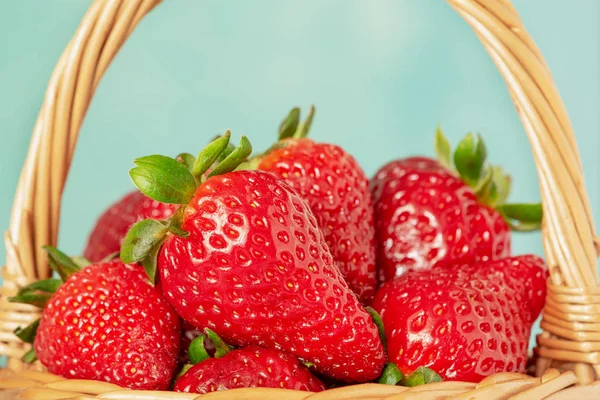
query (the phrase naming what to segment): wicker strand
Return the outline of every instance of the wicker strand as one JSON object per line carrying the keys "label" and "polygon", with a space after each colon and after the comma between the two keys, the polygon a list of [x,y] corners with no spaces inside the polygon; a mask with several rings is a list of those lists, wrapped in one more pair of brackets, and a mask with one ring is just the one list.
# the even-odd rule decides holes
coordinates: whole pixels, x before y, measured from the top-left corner
{"label": "wicker strand", "polygon": [[61,399],[71,399],[77,396],[83,396],[87,399],[151,400],[253,400],[278,400],[284,398],[288,400],[354,400],[363,399],[414,400],[442,399],[467,400],[498,400],[502,399],[529,400],[541,399],[574,384],[577,378],[571,371],[561,374],[556,370],[550,369],[542,376],[537,378],[515,373],[500,373],[484,379],[478,384],[454,381],[434,383],[410,388],[370,383],[347,386],[316,393],[276,388],[245,388],[214,392],[203,395],[160,391],[149,391],[127,390],[109,383],[86,380],[69,380],[46,373],[33,373],[29,372],[13,373],[6,371],[0,371],[0,395],[5,394],[7,399],[40,399],[44,398]]}

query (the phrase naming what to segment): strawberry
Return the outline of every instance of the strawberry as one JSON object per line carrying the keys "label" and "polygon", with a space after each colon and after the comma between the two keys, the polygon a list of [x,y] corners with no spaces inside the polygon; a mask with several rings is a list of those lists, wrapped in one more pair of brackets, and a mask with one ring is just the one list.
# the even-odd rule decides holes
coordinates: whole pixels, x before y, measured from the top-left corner
{"label": "strawberry", "polygon": [[438,266],[428,271],[413,271],[382,285],[371,306],[380,314],[385,329],[389,358],[405,374],[409,373],[425,365],[440,374],[444,379],[477,382],[491,374],[501,372],[525,372],[528,345],[531,327],[544,305],[548,272],[544,262],[540,257],[527,255],[480,263],[449,266]]}
{"label": "strawberry", "polygon": [[202,394],[215,391],[239,388],[260,387],[279,388],[315,392],[324,391],[325,387],[305,366],[300,364],[295,357],[273,349],[267,349],[257,346],[250,346],[231,351],[220,358],[210,358],[194,365],[176,380],[173,390],[177,392],[186,392]]}
{"label": "strawberry", "polygon": [[336,265],[342,273],[351,289],[355,292],[363,303],[369,303],[376,291],[375,240],[374,219],[368,178],[354,158],[339,146],[326,143],[318,143],[306,138],[315,111],[312,106],[311,111],[305,123],[299,123],[299,108],[294,108],[282,124],[280,130],[280,141],[270,150],[250,161],[259,169],[270,172],[286,182],[307,202],[313,213],[330,249]]}
{"label": "strawberry", "polygon": [[175,209],[172,204],[166,204],[150,199],[142,193],[136,190],[129,193],[113,204],[106,210],[100,216],[90,234],[83,254],[89,260],[93,262],[98,262],[115,253],[119,252],[122,241],[130,228],[137,222],[146,218],[165,219],[169,218],[173,213]]}
{"label": "strawberry", "polygon": [[385,355],[375,324],[350,289],[335,265],[315,218],[305,201],[288,185],[265,171],[233,171],[250,154],[251,146],[243,137],[239,147],[214,168],[207,180],[202,176],[230,139],[227,135],[216,140],[200,153],[190,171],[174,160],[161,156],[151,156],[138,159],[131,175],[140,190],[157,201],[182,205],[170,221],[163,223],[152,220],[141,221],[132,228],[125,238],[120,257],[126,262],[142,261],[150,277],[154,277],[157,262],[161,286],[165,296],[184,320],[195,327],[212,329],[230,343],[237,346],[257,345],[286,352],[313,363],[318,372],[350,382],[371,380],[379,376],[385,362]]}
{"label": "strawberry", "polygon": [[33,350],[25,356],[25,361],[33,361],[37,357],[49,372],[73,379],[89,379],[109,382],[131,389],[163,390],[168,388],[175,373],[180,342],[180,329],[178,316],[159,291],[149,283],[141,268],[116,261],[97,263],[81,268],[65,255],[53,248],[47,248],[51,264],[65,281],[61,286],[61,280],[53,279],[37,282],[22,289],[11,301],[28,303],[43,307],[42,318],[26,328],[17,330],[16,334],[25,341],[33,344]]}
{"label": "strawberry", "polygon": [[486,164],[486,148],[480,137],[478,141],[470,134],[460,143],[454,155],[455,169],[450,165],[450,146],[439,129],[436,135],[436,145],[439,161],[425,157],[411,157],[390,162],[380,169],[371,181],[377,236],[377,257],[380,281],[386,281],[409,270],[426,270],[436,265],[460,262],[479,262],[510,256],[510,229],[524,231],[539,229],[542,213],[540,204],[504,204],[510,189],[510,178],[504,175],[502,169]]}

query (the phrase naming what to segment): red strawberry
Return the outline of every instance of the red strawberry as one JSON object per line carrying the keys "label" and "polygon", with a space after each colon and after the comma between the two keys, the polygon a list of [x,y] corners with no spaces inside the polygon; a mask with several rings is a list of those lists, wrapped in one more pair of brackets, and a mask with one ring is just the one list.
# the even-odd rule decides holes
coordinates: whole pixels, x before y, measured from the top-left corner
{"label": "red strawberry", "polygon": [[380,314],[384,324],[390,361],[396,364],[405,375],[422,366],[428,366],[446,379],[478,382],[484,377],[497,372],[525,372],[528,345],[531,327],[543,307],[546,291],[545,283],[548,275],[544,260],[535,256],[520,256],[477,264],[466,264],[450,267],[435,267],[429,271],[412,272],[384,284],[377,293],[372,306]]}
{"label": "red strawberry", "polygon": [[100,216],[90,234],[84,252],[84,256],[89,260],[93,262],[97,262],[112,254],[119,252],[122,241],[129,229],[137,222],[146,218],[163,219],[169,218],[175,210],[174,206],[170,204],[166,204],[153,200],[136,190],[129,193],[118,201],[113,204]]}
{"label": "red strawberry", "polygon": [[[73,379],[89,379],[110,382],[127,388],[138,389],[163,390],[168,388],[175,373],[180,342],[179,318],[158,289],[151,286],[141,268],[114,261],[89,265],[80,270],[70,259],[56,250],[50,250],[52,257],[65,265],[59,271],[66,280],[56,291],[61,282],[56,279],[42,281],[24,288],[13,301],[44,299],[40,306],[47,302],[37,329],[33,326],[17,331],[18,335],[28,342],[33,341],[35,353],[43,365],[52,373]],[[35,357],[31,352],[28,356],[30,362]]]}
{"label": "red strawberry", "polygon": [[311,374],[307,368],[299,363],[297,359],[287,354],[275,350],[254,346],[249,346],[238,350],[233,350],[221,358],[211,358],[197,364],[192,367],[176,381],[173,390],[179,392],[188,392],[202,394],[215,391],[239,388],[259,387],[280,388],[316,392],[325,390],[324,384]]}
{"label": "red strawberry", "polygon": [[[367,381],[379,376],[385,362],[384,350],[378,335],[377,327],[351,291],[335,265],[314,216],[303,199],[298,196],[291,187],[271,174],[263,171],[233,171],[250,152],[247,139],[212,171],[213,176],[203,182],[204,167],[193,168],[191,173],[173,160],[160,156],[151,156],[136,160],[138,167],[130,172],[141,190],[157,200],[183,204],[182,210],[167,226],[177,235],[167,235],[165,224],[152,220],[143,221],[134,226],[126,238],[120,255],[125,262],[142,260],[151,248],[156,249],[166,234],[166,239],[157,253],[162,291],[182,318],[193,326],[210,328],[231,344],[239,346],[257,345],[284,351],[315,364],[317,371],[345,381]],[[197,157],[197,163],[207,166],[221,147],[218,143],[228,143],[228,136],[214,142]]]}
{"label": "red strawberry", "polygon": [[375,294],[376,284],[375,249],[375,232],[371,198],[368,179],[354,158],[340,147],[332,144],[318,143],[304,137],[308,132],[314,109],[312,108],[307,122],[298,126],[299,110],[295,107],[282,125],[280,139],[275,148],[257,158],[258,169],[271,172],[289,184],[309,205],[315,216],[333,256],[335,263],[344,276],[350,287],[363,303],[368,303]]}
{"label": "red strawberry", "polygon": [[[418,270],[428,269],[435,265],[462,262],[476,262],[497,259],[510,255],[510,237],[509,226],[518,230],[538,229],[541,219],[541,204],[503,204],[509,193],[510,181],[499,168],[485,164],[486,150],[480,138],[476,144],[473,136],[469,135],[460,143],[454,155],[457,174],[450,165],[449,156],[450,147],[438,129],[436,141],[439,156],[443,163],[424,157],[412,157],[391,162],[378,171],[371,183],[375,213],[375,223],[377,234],[377,256],[380,281],[386,281],[411,269]],[[524,221],[520,225],[514,221]]]}

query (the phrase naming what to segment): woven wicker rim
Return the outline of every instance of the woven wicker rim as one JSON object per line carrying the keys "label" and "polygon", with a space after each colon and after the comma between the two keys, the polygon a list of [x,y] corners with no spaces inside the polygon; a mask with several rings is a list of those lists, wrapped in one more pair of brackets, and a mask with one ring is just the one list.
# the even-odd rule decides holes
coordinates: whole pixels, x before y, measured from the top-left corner
{"label": "woven wicker rim", "polygon": [[[349,397],[330,395],[331,390],[309,398],[351,398],[355,396],[382,398],[433,398],[450,394],[454,398],[503,398],[518,393],[514,398],[541,398],[541,389],[545,396],[575,382],[575,375],[581,384],[588,384],[600,378],[600,292],[596,262],[600,249],[600,240],[596,237],[580,159],[571,124],[546,63],[509,0],[446,0],[469,23],[503,76],[529,139],[536,164],[544,209],[543,242],[550,273],[547,303],[542,322],[543,332],[538,338],[536,371],[542,384],[533,385],[531,378],[505,379],[506,374],[497,374],[483,381],[498,381],[492,385],[479,384],[476,396],[460,397],[474,390],[459,393],[455,383],[447,382],[416,391],[371,384],[356,385]],[[37,309],[7,302],[6,298],[31,281],[48,277],[50,270],[41,251],[41,245],[57,243],[61,196],[83,119],[99,82],[111,61],[137,24],[161,0],[95,0],[62,55],[51,77],[16,192],[9,230],[5,235],[7,254],[6,266],[2,271],[4,282],[0,298],[0,354],[9,356],[9,368],[16,371],[25,368],[19,360],[26,349],[11,332],[17,327],[28,323],[37,317]],[[27,371],[1,381],[0,388],[8,388],[6,381],[23,382],[33,388],[27,390],[61,390],[49,385],[41,389],[36,377],[22,377]],[[260,398],[283,396],[280,389],[246,389],[245,396]],[[522,384],[515,382],[529,382],[532,387],[524,392],[511,389]],[[307,398],[305,393],[286,391],[285,397]],[[139,397],[117,397],[87,391],[86,395],[98,395],[103,398],[143,398]],[[152,398],[193,398],[171,393]],[[576,372],[561,375],[553,367]],[[227,398],[238,398],[232,392]],[[94,383],[104,388],[106,384]]]}

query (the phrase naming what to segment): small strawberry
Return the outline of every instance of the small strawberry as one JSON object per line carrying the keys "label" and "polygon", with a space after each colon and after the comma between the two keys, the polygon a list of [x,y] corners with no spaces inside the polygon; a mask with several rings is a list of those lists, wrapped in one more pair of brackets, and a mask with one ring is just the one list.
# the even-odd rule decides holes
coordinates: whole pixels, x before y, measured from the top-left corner
{"label": "small strawberry", "polygon": [[216,339],[214,358],[204,349],[205,335],[201,335],[190,347],[190,354],[194,356],[193,346],[199,342],[198,354],[193,366],[188,366],[185,371],[176,381],[173,390],[178,392],[203,393],[239,388],[261,387],[276,388],[316,392],[325,390],[324,384],[293,356],[276,350],[263,348],[258,346],[250,346],[233,350],[219,339],[215,333],[207,329],[207,334],[212,340]]}
{"label": "small strawberry", "polygon": [[175,373],[180,342],[179,318],[158,289],[151,285],[141,268],[116,261],[93,264],[81,268],[59,250],[47,247],[50,263],[64,280],[62,285],[60,279],[48,279],[27,286],[9,301],[33,304],[44,308],[41,319],[26,328],[14,331],[20,338],[29,343],[33,343],[34,349],[25,355],[24,360],[30,362],[38,358],[49,372],[73,379],[89,379],[109,382],[131,389],[163,390],[168,388]]}
{"label": "small strawberry", "polygon": [[169,218],[175,210],[174,206],[170,204],[166,204],[150,199],[142,193],[136,190],[127,194],[104,211],[97,221],[89,236],[84,252],[84,256],[89,260],[93,262],[98,262],[115,253],[119,252],[122,241],[130,228],[137,222],[146,218],[163,219]]}
{"label": "small strawberry", "polygon": [[482,140],[477,140],[470,134],[460,143],[454,154],[455,170],[450,164],[450,146],[439,129],[436,134],[436,145],[439,161],[424,157],[412,157],[390,162],[379,170],[371,182],[375,214],[375,223],[377,234],[377,257],[380,281],[385,281],[401,275],[407,271],[428,269],[435,265],[462,262],[479,262],[510,256],[510,229],[525,231],[539,229],[542,212],[540,204],[504,204],[510,192],[510,179],[497,167],[486,164],[486,149]]}
{"label": "small strawberry", "polygon": [[212,170],[207,180],[202,176],[229,141],[229,134],[208,145],[198,156],[191,171],[166,156],[151,156],[138,159],[131,175],[140,190],[158,201],[182,205],[168,223],[151,220],[140,221],[128,233],[121,251],[121,258],[126,262],[143,261],[150,278],[154,277],[157,260],[161,286],[165,296],[185,321],[196,327],[208,327],[236,346],[257,345],[287,352],[314,364],[317,371],[345,381],[367,381],[379,377],[385,361],[385,354],[375,324],[349,288],[335,265],[314,216],[307,205],[290,186],[269,173],[261,171],[233,171],[252,152],[249,142],[244,138],[236,149]]}
{"label": "small strawberry", "polygon": [[299,108],[294,108],[280,126],[280,140],[272,149],[250,161],[258,169],[270,172],[286,182],[307,202],[313,213],[331,251],[335,263],[344,276],[348,284],[363,303],[369,303],[376,291],[375,240],[374,219],[368,178],[354,158],[339,146],[326,143],[318,143],[306,138],[314,115],[314,108],[312,107],[306,122],[299,123]]}
{"label": "small strawberry", "polygon": [[428,366],[446,379],[478,382],[486,376],[500,372],[525,372],[528,345],[531,327],[544,305],[546,290],[547,269],[543,260],[535,256],[518,256],[485,263],[435,267],[429,271],[417,271],[406,274],[382,285],[371,306],[380,313],[385,329],[389,359],[396,364],[402,373],[407,374],[422,366]]}

